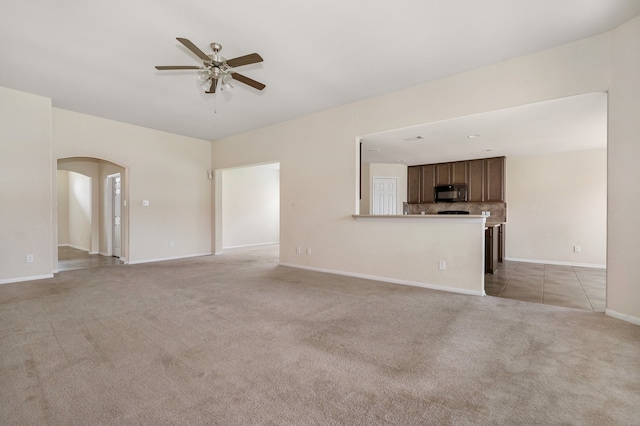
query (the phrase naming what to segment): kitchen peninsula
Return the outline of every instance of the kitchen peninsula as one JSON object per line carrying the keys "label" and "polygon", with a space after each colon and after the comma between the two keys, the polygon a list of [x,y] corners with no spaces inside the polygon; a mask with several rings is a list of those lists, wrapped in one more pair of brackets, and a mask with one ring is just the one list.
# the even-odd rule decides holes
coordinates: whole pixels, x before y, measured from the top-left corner
{"label": "kitchen peninsula", "polygon": [[358,228],[361,236],[353,247],[367,240],[371,234],[384,241],[388,241],[390,247],[403,247],[399,250],[385,251],[385,246],[376,247],[379,251],[385,253],[384,260],[367,265],[373,274],[361,277],[396,283],[474,295],[484,295],[484,253],[486,216],[478,215],[352,215],[359,224]]}

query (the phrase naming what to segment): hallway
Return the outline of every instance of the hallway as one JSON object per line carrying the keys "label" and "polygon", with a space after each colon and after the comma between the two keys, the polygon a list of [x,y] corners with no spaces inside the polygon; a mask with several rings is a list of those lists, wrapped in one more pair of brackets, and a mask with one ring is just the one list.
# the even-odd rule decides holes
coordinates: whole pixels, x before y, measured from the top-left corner
{"label": "hallway", "polygon": [[58,268],[59,272],[108,266],[117,266],[125,264],[116,257],[105,256],[98,254],[88,254],[88,252],[68,246],[58,246]]}

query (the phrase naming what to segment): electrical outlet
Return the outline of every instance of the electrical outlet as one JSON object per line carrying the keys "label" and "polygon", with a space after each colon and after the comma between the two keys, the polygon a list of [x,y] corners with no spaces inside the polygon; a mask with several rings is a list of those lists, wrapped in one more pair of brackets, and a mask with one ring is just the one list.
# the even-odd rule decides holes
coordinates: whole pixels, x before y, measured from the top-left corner
{"label": "electrical outlet", "polygon": [[170,249],[171,248],[174,248],[174,243],[172,240],[169,244]]}
{"label": "electrical outlet", "polygon": [[446,261],[442,260],[440,260],[438,266],[439,264],[439,269],[441,270],[445,270],[446,268]]}
{"label": "electrical outlet", "polygon": [[142,200],[142,206],[146,207],[149,206],[149,200]]}
{"label": "electrical outlet", "polygon": [[309,255],[311,255],[311,248],[307,248],[306,250],[306,254]]}
{"label": "electrical outlet", "polygon": [[29,263],[33,263],[34,261],[34,255],[32,254],[28,254],[26,257],[26,262]]}
{"label": "electrical outlet", "polygon": [[581,251],[581,247],[577,245],[575,245],[574,248],[574,252],[576,253],[580,253]]}
{"label": "electrical outlet", "polygon": [[296,249],[296,253],[299,254],[301,254],[301,247],[297,247]]}

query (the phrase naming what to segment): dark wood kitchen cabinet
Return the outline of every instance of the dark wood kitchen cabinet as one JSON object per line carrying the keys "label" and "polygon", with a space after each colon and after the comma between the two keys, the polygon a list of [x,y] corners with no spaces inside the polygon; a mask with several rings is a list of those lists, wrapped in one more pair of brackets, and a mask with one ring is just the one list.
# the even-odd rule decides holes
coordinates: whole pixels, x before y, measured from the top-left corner
{"label": "dark wood kitchen cabinet", "polygon": [[468,161],[458,161],[460,162],[440,163],[435,165],[435,184],[440,185],[459,184],[468,183]]}
{"label": "dark wood kitchen cabinet", "polygon": [[490,202],[504,202],[504,186],[505,164],[505,157],[496,157],[494,158],[485,159],[485,168],[484,172],[485,180],[485,197],[483,201]]}
{"label": "dark wood kitchen cabinet", "polygon": [[498,268],[500,244],[499,243],[499,231],[500,225],[495,226],[488,226],[485,230],[485,273],[489,273],[494,274],[497,272]]}
{"label": "dark wood kitchen cabinet", "polygon": [[451,163],[450,170],[450,184],[464,184],[462,183],[468,184],[469,180],[468,167],[469,161],[460,161]]}
{"label": "dark wood kitchen cabinet", "polygon": [[440,164],[435,164],[435,185],[446,185],[450,184],[450,163],[442,163]]}
{"label": "dark wood kitchen cabinet", "polygon": [[484,172],[485,159],[480,159],[478,160],[474,160],[468,161],[468,173],[469,177],[468,182],[468,202],[483,202],[485,197]]}
{"label": "dark wood kitchen cabinet", "polygon": [[496,157],[494,158],[413,166],[408,167],[408,203],[429,203],[434,202],[434,186],[438,185],[459,184],[466,183],[468,190],[468,202],[504,202],[504,195],[505,157]]}
{"label": "dark wood kitchen cabinet", "polygon": [[435,183],[435,169],[436,169],[434,165],[421,165],[420,196],[420,203],[430,203],[434,202],[435,198],[435,193],[434,189]]}
{"label": "dark wood kitchen cabinet", "polygon": [[435,172],[436,168],[435,165],[422,165],[418,166],[408,166],[408,186],[407,203],[429,203],[434,202]]}
{"label": "dark wood kitchen cabinet", "polygon": [[408,175],[407,186],[408,190],[407,197],[407,203],[416,204],[420,202],[420,192],[421,166],[408,166]]}

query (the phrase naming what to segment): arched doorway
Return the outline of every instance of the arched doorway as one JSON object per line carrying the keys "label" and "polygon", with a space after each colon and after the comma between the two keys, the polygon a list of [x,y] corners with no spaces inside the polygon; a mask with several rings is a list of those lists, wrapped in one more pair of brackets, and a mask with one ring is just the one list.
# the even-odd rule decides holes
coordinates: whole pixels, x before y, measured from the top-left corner
{"label": "arched doorway", "polygon": [[128,245],[128,217],[123,194],[127,187],[127,169],[121,165],[102,159],[90,157],[71,157],[57,160],[57,221],[56,234],[58,250],[53,254],[57,262],[56,272],[74,269],[80,269],[103,266],[117,265],[127,263]]}

